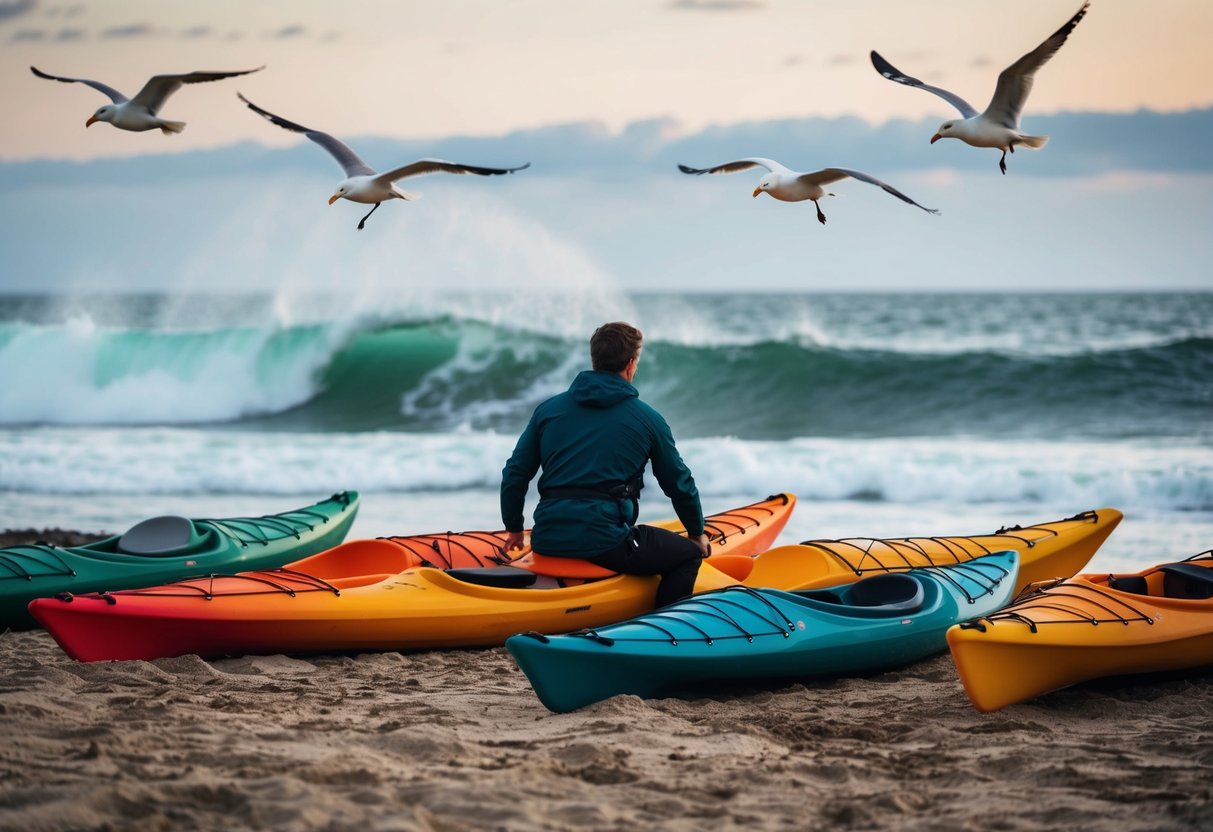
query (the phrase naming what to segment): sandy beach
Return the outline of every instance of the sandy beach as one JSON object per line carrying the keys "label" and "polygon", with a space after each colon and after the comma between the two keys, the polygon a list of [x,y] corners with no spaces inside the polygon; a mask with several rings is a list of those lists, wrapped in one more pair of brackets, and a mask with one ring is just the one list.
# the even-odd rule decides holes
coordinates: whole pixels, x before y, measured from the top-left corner
{"label": "sandy beach", "polygon": [[149,662],[78,663],[69,659],[44,631],[0,633],[0,830],[339,829],[437,830],[802,828],[1163,830],[1207,828],[1213,786],[1213,670],[1145,680],[1105,679],[983,716],[970,707],[947,654],[878,676],[759,689],[716,690],[694,699],[643,700],[624,695],[564,716],[547,712],[503,649],[301,657],[267,656],[204,661],[192,655]]}
{"label": "sandy beach", "polygon": [[[1154,596],[1203,596],[1213,542],[1213,57],[1213,0],[1035,0],[1029,3],[741,0],[184,3],[0,0],[0,559],[0,623],[0,832],[413,832],[887,830],[922,832],[1213,832],[1213,644],[1183,632],[1190,607],[1137,594],[1126,613],[1085,613],[1115,596],[1119,577],[1169,563],[1144,583]],[[583,587],[563,555],[654,577],[655,604],[685,594],[706,535],[719,556],[810,544],[755,565],[721,558],[699,587],[745,573],[735,591],[702,602],[690,623],[654,616],[636,637],[596,634],[582,666],[558,658],[565,679],[626,672],[625,643],[678,670],[726,652],[780,674],[837,633],[823,661],[903,660],[944,644],[932,622],[976,616],[1058,573],[1104,574],[1108,588],[1049,588],[1057,632],[1179,634],[1141,651],[1207,663],[1193,671],[1095,680],[983,715],[970,702],[949,652],[869,676],[707,686],[664,699],[616,696],[570,713],[550,713],[504,646],[408,652],[355,650],[493,641],[521,630],[580,627],[640,611],[650,589],[626,577]],[[794,616],[761,585],[809,586],[915,563],[937,557],[948,592],[881,579]],[[406,566],[508,562],[461,538],[527,528],[530,573],[440,575]],[[1081,666],[1092,651],[1060,649],[1029,665],[1049,635],[990,654],[1013,672]],[[88,567],[30,542],[71,548],[106,536]],[[625,528],[674,520],[688,539],[632,531]],[[46,621],[77,656],[140,658],[79,663],[33,621]],[[1072,621],[1060,595],[1082,593]]]}

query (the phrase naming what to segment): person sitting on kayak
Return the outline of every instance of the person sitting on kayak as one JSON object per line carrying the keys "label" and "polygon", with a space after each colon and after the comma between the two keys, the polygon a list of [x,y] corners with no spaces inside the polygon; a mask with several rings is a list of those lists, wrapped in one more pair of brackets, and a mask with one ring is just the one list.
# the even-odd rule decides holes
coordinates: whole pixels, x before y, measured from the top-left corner
{"label": "person sitting on kayak", "polygon": [[[535,512],[531,541],[533,551],[544,555],[586,559],[606,569],[632,575],[662,575],[655,602],[660,607],[691,595],[700,564],[710,550],[697,488],[691,473],[677,451],[670,427],[658,412],[640,400],[632,383],[642,351],[643,334],[627,323],[615,322],[599,326],[590,339],[592,370],[579,372],[568,390],[538,405],[504,468],[500,497],[508,550],[522,548],[525,500],[531,478],[542,468],[538,484],[540,500]],[[636,523],[644,471],[651,459],[654,477],[670,500],[688,535]]]}

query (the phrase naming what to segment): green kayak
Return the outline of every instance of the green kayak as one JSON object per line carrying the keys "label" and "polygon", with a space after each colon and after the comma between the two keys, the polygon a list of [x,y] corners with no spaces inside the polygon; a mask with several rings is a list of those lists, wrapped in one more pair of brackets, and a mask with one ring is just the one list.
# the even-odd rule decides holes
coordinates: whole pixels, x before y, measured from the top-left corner
{"label": "green kayak", "polygon": [[147,587],[201,575],[270,569],[341,544],[358,512],[359,495],[349,490],[310,506],[274,515],[220,519],[191,519],[179,516],[159,516],[141,522],[122,534],[77,547],[63,548],[41,542],[0,549],[0,630],[35,627],[36,623],[26,610],[31,600],[39,597]]}

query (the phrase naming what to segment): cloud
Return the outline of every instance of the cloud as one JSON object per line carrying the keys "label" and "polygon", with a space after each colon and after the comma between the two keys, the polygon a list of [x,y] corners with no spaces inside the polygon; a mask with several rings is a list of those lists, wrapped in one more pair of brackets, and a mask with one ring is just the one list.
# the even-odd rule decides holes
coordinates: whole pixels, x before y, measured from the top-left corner
{"label": "cloud", "polygon": [[[846,53],[836,53],[825,60],[825,66],[832,67],[842,67],[854,64],[856,60],[856,56]],[[786,56],[779,64],[784,67],[793,67],[804,66],[812,63],[807,55],[800,54]]]}
{"label": "cloud", "polygon": [[75,17],[83,13],[85,9],[84,4],[76,4],[74,5],[52,6],[44,8],[44,14],[48,17],[59,17],[70,18]]}
{"label": "cloud", "polygon": [[919,171],[908,175],[907,180],[926,187],[942,190],[951,187],[958,187],[962,180],[962,174],[954,168],[933,168]]}
{"label": "cloud", "polygon": [[9,0],[6,2],[0,2],[0,22],[20,17],[32,11],[35,6],[34,0]]}
{"label": "cloud", "polygon": [[270,38],[282,40],[291,39],[302,37],[308,34],[308,30],[305,26],[298,24],[291,24],[280,28],[265,35]]}
{"label": "cloud", "polygon": [[[716,125],[689,133],[664,118],[637,121],[618,133],[589,122],[549,125],[496,136],[450,136],[443,138],[403,139],[369,136],[349,137],[366,160],[432,157],[503,166],[530,160],[534,166],[527,176],[565,176],[617,182],[661,176],[679,177],[677,163],[701,166],[753,155],[769,156],[791,166],[838,164],[864,170],[882,178],[921,171],[931,185],[943,182],[949,171],[998,178],[998,152],[968,147],[959,142],[928,144],[939,118],[897,119],[875,125],[855,117],[819,117]],[[1023,149],[1008,159],[1012,178],[1082,178],[1114,173],[1096,184],[1105,191],[1155,186],[1156,178],[1127,179],[1124,172],[1213,174],[1213,155],[1207,151],[1208,136],[1213,135],[1213,107],[1173,113],[1117,113],[1079,112],[1032,116],[1029,126],[1033,133],[1052,134],[1050,144],[1038,152]],[[238,177],[288,172],[322,176],[326,173],[311,142],[272,152],[253,141],[211,151],[93,161],[83,166],[33,161],[0,163],[0,191],[29,184],[70,186],[76,181],[206,180],[222,169]]]}
{"label": "cloud", "polygon": [[111,27],[102,31],[101,37],[105,39],[129,39],[153,36],[158,33],[150,24],[142,23],[138,24],[129,24],[121,26]]}
{"label": "cloud", "polygon": [[83,40],[86,35],[84,29],[74,28],[62,28],[55,36],[55,40],[59,42],[71,42]]}
{"label": "cloud", "polygon": [[1157,190],[1173,187],[1184,181],[1184,177],[1168,172],[1150,172],[1119,170],[1111,170],[1076,181],[1076,185],[1085,190],[1095,192],[1139,192],[1152,189]]}
{"label": "cloud", "polygon": [[38,42],[46,40],[46,33],[41,30],[23,29],[15,32],[10,36],[9,40],[13,42]]}
{"label": "cloud", "polygon": [[673,0],[668,4],[668,8],[684,11],[697,11],[720,12],[753,11],[766,9],[766,3],[761,0]]}
{"label": "cloud", "polygon": [[186,29],[181,32],[181,37],[185,39],[198,39],[210,37],[215,34],[212,27],[204,25],[197,25]]}
{"label": "cloud", "polygon": [[[1213,130],[1213,108],[1175,113],[1066,113],[1031,117],[1031,129],[1054,135],[1045,150],[1015,154],[1008,177],[997,173],[998,152],[926,143],[938,119],[894,120],[875,125],[853,117],[758,121],[680,133],[665,119],[645,120],[615,132],[590,123],[555,125],[498,135],[401,140],[351,135],[355,147],[370,163],[430,156],[495,166],[531,161],[533,169],[489,182],[456,176],[425,184],[426,201],[385,221],[379,239],[390,239],[446,209],[453,223],[477,210],[464,201],[483,190],[538,221],[550,234],[576,240],[603,269],[636,289],[738,287],[736,275],[763,275],[763,287],[797,289],[808,278],[829,289],[887,288],[890,280],[918,280],[934,288],[975,288],[935,265],[940,251],[967,260],[1011,244],[1021,246],[1025,260],[1055,263],[1055,269],[1031,285],[1058,288],[1165,285],[1208,288],[1207,231],[1213,204],[1213,155],[1205,150]],[[164,286],[164,260],[198,256],[197,280],[212,269],[217,282],[248,280],[243,288],[274,290],[277,275],[232,267],[246,254],[210,250],[228,224],[252,224],[256,250],[293,252],[315,222],[335,239],[353,239],[358,213],[353,206],[337,220],[323,201],[335,172],[310,141],[273,150],[251,140],[214,150],[107,158],[69,164],[54,159],[0,162],[0,241],[7,268],[0,270],[0,289],[51,291],[86,273],[94,289]],[[799,167],[842,164],[871,172],[945,214],[936,221],[868,187],[844,187],[826,229],[816,226],[812,211],[748,198],[757,174],[697,180],[678,173],[675,163],[707,165],[757,153]],[[135,233],[146,243],[136,264],[98,274],[88,252]],[[251,181],[267,183],[269,204],[290,217],[262,231],[262,191],[233,208],[231,194]],[[976,288],[1019,285],[1011,261]],[[164,211],[162,182],[192,211]],[[379,268],[385,281],[399,272],[391,265]],[[466,273],[461,262],[450,269],[456,280]],[[803,260],[804,244],[813,246],[812,260]],[[754,247],[728,243],[753,239]],[[123,210],[97,211],[108,203]]]}

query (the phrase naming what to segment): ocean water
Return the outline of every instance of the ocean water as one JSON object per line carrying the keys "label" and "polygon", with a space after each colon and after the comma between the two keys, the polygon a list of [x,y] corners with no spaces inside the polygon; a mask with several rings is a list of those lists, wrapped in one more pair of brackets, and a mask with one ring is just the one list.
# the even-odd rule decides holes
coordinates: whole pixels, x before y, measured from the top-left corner
{"label": "ocean water", "polygon": [[[628,319],[646,330],[646,348],[636,381],[642,396],[667,416],[710,512],[790,490],[803,501],[780,542],[847,535],[968,534],[1113,505],[1127,516],[1092,565],[1100,570],[1136,567],[1213,548],[1213,294],[627,294],[582,289],[566,294],[457,294],[220,296],[13,296],[0,298],[0,486],[6,526],[118,531],[151,514],[230,515],[281,511],[351,487],[365,496],[354,536],[500,527],[496,491],[502,466],[535,404],[562,390],[587,362],[587,334],[603,320]],[[647,519],[671,515],[669,504],[651,482],[641,509]]]}

